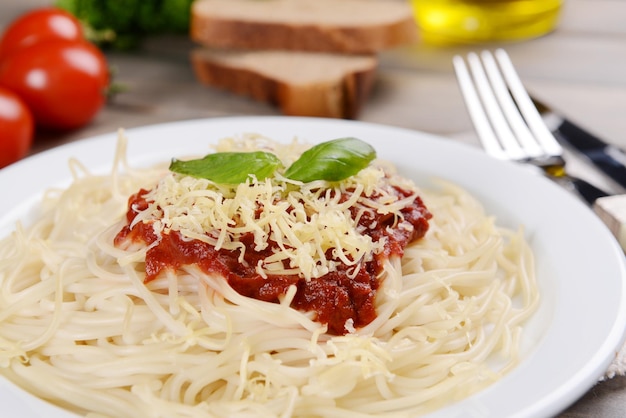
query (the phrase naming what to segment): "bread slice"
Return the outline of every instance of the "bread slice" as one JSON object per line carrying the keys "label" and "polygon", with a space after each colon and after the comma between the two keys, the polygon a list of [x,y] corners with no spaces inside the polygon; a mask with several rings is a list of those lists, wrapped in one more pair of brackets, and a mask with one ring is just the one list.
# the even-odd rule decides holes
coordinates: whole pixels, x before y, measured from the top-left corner
{"label": "bread slice", "polygon": [[388,0],[196,0],[192,6],[190,33],[191,39],[206,46],[224,48],[259,49],[277,49],[367,54],[413,42],[417,36],[417,27],[408,1]]}
{"label": "bread slice", "polygon": [[373,55],[349,55],[292,51],[241,51],[200,48],[192,51],[191,60],[196,76],[203,84],[227,90],[278,106],[284,114],[295,116],[309,116],[343,118],[355,118],[369,94],[374,81],[377,64],[377,58]]}

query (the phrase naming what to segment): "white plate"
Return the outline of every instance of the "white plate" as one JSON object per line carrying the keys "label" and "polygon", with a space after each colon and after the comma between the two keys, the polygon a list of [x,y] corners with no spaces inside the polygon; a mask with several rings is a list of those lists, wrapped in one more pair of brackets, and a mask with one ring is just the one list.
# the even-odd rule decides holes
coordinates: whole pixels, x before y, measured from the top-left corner
{"label": "white plate", "polygon": [[[147,164],[194,152],[208,152],[208,144],[222,137],[247,132],[257,132],[278,140],[289,141],[295,136],[310,143],[353,135],[372,144],[380,157],[393,161],[402,173],[423,186],[433,177],[446,178],[462,186],[478,197],[501,224],[512,227],[523,224],[536,256],[538,277],[542,294],[541,306],[524,333],[525,358],[519,366],[499,382],[469,398],[433,413],[432,417],[478,416],[485,417],[529,417],[552,416],[567,407],[587,391],[605,371],[621,343],[626,324],[625,257],[608,230],[589,209],[570,194],[544,178],[521,167],[491,159],[478,150],[446,139],[413,131],[359,122],[324,119],[269,117],[236,117],[171,123],[129,130],[129,161],[135,165]],[[44,188],[69,182],[68,158],[75,157],[96,172],[107,173],[112,160],[117,134],[112,133],[59,147],[24,160],[0,171],[0,187],[3,203],[0,209],[0,235],[4,236],[36,201]],[[74,416],[35,399],[4,380],[0,380],[0,403],[5,411],[13,411],[22,418]]]}

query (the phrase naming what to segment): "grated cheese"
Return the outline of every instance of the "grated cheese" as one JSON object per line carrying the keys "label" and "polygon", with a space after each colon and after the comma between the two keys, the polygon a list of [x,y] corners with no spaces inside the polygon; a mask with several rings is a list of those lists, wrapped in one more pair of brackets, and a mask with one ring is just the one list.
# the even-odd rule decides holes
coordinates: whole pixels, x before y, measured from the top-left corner
{"label": "grated cheese", "polygon": [[[298,275],[308,280],[320,277],[335,270],[339,263],[357,267],[362,262],[370,261],[383,247],[384,242],[373,242],[371,237],[363,233],[364,226],[359,226],[359,219],[367,210],[382,213],[397,213],[415,197],[401,199],[387,192],[385,188],[393,178],[382,166],[373,164],[354,176],[340,182],[317,181],[305,184],[284,178],[279,174],[261,181],[251,178],[247,182],[237,185],[220,185],[210,181],[172,173],[167,174],[146,197],[150,203],[148,208],[138,215],[134,222],[152,222],[157,236],[170,230],[178,231],[184,236],[206,242],[218,249],[239,251],[239,262],[244,262],[246,247],[240,240],[244,234],[252,234],[254,251],[262,251],[272,243],[275,251],[254,267],[263,278],[269,274]],[[241,142],[228,138],[217,145],[218,151],[269,149],[285,162],[294,160],[304,147],[274,143],[264,138],[246,136]],[[359,214],[353,219],[351,208],[359,206]],[[374,195],[382,197],[373,200]]]}

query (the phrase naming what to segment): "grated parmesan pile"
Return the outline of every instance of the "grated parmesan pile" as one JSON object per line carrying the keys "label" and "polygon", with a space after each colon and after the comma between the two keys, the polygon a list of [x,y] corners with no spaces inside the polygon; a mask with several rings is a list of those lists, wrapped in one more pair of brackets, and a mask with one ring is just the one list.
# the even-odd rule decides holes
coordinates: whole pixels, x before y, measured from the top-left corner
{"label": "grated parmesan pile", "polygon": [[[255,267],[263,278],[269,274],[296,275],[308,279],[317,278],[336,270],[339,263],[356,267],[363,261],[368,261],[384,247],[384,242],[373,242],[370,236],[363,233],[365,227],[358,222],[364,211],[375,211],[379,213],[400,215],[400,210],[414,200],[414,195],[404,199],[388,192],[392,183],[406,190],[415,191],[413,183],[398,176],[380,162],[376,162],[354,176],[340,182],[317,181],[305,184],[285,178],[279,175],[260,181],[252,177],[245,183],[237,185],[222,185],[203,179],[172,173],[167,174],[145,197],[150,203],[147,209],[139,213],[134,222],[152,222],[156,235],[174,229],[189,238],[204,241],[219,249],[239,251],[239,262],[244,262],[246,245],[239,240],[245,234],[253,234],[254,251],[261,251],[272,245],[274,252]],[[274,152],[287,166],[305,149],[299,144],[283,145],[258,136],[247,136],[239,140],[226,139],[219,142],[215,149],[220,152],[261,150]],[[353,217],[351,209],[358,206],[357,216]]]}

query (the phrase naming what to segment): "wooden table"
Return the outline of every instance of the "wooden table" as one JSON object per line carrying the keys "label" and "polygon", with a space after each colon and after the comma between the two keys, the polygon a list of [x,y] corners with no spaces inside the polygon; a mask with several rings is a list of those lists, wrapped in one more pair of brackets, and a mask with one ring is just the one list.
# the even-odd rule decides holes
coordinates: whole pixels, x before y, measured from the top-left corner
{"label": "wooden table", "polygon": [[[489,45],[485,47],[505,46],[528,88],[537,96],[608,141],[626,148],[626,0],[566,0],[560,25],[554,33],[538,39],[502,45]],[[39,134],[32,151],[36,153],[64,143],[80,140],[98,134],[111,132],[120,127],[128,128],[162,122],[229,115],[278,115],[276,108],[225,92],[201,87],[194,77],[188,59],[192,43],[183,38],[151,39],[140,52],[128,53],[108,53],[108,60],[117,72],[117,81],[129,88],[105,108],[89,126],[75,132],[60,134]],[[374,91],[359,116],[360,120],[404,127],[441,135],[443,140],[458,141],[478,145],[452,70],[451,59],[454,54],[464,54],[477,47],[460,47],[438,48],[417,44],[383,53]],[[564,417],[620,417],[626,415],[626,377],[617,377],[597,384],[581,399],[559,416]],[[51,2],[44,0],[4,0],[0,6],[0,27],[24,10]],[[600,185],[620,191],[573,154],[570,159],[572,171]]]}

